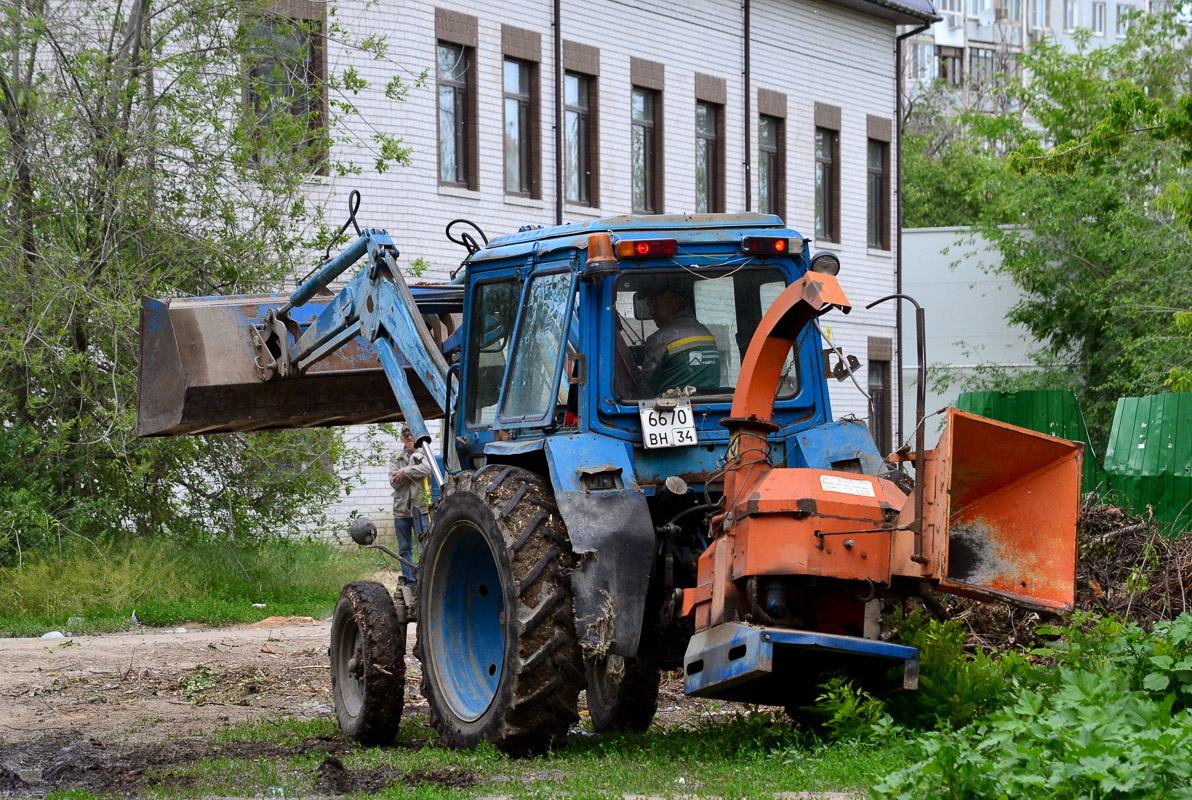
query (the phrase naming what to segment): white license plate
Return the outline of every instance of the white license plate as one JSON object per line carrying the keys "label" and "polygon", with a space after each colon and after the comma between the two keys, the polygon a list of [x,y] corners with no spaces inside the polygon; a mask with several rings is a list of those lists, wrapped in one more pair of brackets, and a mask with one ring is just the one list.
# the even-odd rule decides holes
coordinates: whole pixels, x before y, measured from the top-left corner
{"label": "white license plate", "polygon": [[659,409],[655,407],[655,401],[642,401],[639,406],[644,446],[649,449],[696,445],[698,443],[690,401],[676,401],[675,407],[668,409]]}

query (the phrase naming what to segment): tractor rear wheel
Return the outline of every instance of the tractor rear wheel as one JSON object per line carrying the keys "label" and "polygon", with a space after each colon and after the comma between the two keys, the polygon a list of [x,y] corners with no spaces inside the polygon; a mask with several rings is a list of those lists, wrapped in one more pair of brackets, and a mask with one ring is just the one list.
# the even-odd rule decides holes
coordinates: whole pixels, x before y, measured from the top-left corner
{"label": "tractor rear wheel", "polygon": [[594,728],[597,732],[624,730],[643,732],[648,728],[657,710],[661,671],[647,663],[634,659],[626,660],[611,654],[607,658],[587,664],[587,697],[590,717]]}
{"label": "tractor rear wheel", "polygon": [[569,573],[574,561],[566,532],[549,488],[538,475],[516,468],[492,465],[473,473],[463,473],[444,493],[420,564],[418,648],[423,670],[422,692],[429,702],[431,723],[454,747],[472,747],[487,739],[509,755],[540,751],[563,740],[576,719],[578,694],[583,685],[582,660],[574,623]]}
{"label": "tractor rear wheel", "polygon": [[401,622],[387,589],[381,583],[360,581],[349,584],[341,591],[332,620],[330,654],[333,702],[339,724],[344,733],[366,746],[391,742],[397,732],[404,704],[406,626]]}

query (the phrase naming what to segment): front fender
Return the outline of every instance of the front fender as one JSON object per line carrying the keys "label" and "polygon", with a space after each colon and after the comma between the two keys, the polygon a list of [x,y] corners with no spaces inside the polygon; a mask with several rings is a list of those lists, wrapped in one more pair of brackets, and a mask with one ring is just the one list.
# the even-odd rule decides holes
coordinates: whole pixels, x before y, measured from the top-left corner
{"label": "front fender", "polygon": [[632,658],[637,655],[656,546],[654,526],[644,493],[636,483],[628,444],[590,433],[547,437],[544,447],[555,493],[555,499],[566,526],[577,561],[572,580],[577,631],[587,658],[600,658],[610,653]]}

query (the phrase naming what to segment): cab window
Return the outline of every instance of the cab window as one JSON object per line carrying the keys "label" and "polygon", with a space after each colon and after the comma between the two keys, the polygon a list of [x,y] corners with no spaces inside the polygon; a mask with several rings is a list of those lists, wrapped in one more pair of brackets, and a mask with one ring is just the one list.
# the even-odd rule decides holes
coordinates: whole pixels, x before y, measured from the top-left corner
{"label": "cab window", "polygon": [[[614,296],[615,319],[614,390],[619,400],[632,401],[666,396],[719,398],[733,393],[748,344],[764,313],[786,286],[784,275],[779,270],[764,268],[725,270],[625,272],[618,276]],[[797,352],[792,351],[779,391],[779,398],[791,398],[798,390]]]}
{"label": "cab window", "polygon": [[465,421],[469,427],[487,427],[493,425],[510,350],[520,296],[520,281],[510,280],[502,282],[479,284],[474,289],[468,334],[467,375],[465,394]]}
{"label": "cab window", "polygon": [[556,403],[555,393],[561,357],[572,315],[573,299],[572,272],[567,271],[535,276],[530,283],[522,322],[517,334],[518,340],[514,353],[500,416],[502,421],[544,421],[552,412]]}

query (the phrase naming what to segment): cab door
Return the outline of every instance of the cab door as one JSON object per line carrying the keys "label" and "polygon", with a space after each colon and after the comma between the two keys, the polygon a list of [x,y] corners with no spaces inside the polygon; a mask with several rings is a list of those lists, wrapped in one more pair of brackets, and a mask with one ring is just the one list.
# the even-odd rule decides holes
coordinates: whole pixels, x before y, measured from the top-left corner
{"label": "cab door", "polygon": [[510,360],[502,389],[494,428],[507,430],[541,428],[550,425],[561,401],[559,395],[560,376],[576,309],[575,273],[570,260],[544,263],[530,278],[523,292]]}

